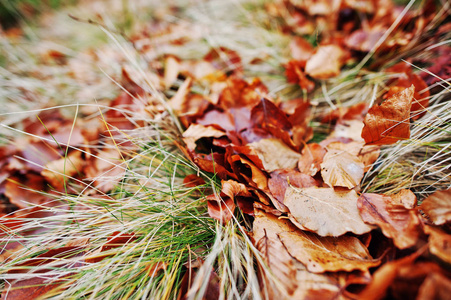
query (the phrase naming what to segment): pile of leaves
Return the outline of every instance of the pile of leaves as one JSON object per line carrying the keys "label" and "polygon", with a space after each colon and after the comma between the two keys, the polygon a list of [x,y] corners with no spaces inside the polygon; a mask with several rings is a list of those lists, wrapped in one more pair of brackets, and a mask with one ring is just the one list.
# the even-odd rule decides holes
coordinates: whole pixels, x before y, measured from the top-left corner
{"label": "pile of leaves", "polygon": [[[26,137],[0,148],[0,190],[2,197],[1,235],[5,285],[3,295],[17,300],[24,296],[63,295],[103,297],[107,294],[113,298],[144,297],[141,289],[169,274],[177,291],[163,292],[160,297],[196,298],[240,297],[298,299],[383,299],[445,299],[451,292],[451,205],[451,190],[432,188],[426,195],[404,188],[388,193],[369,193],[387,149],[425,136],[411,137],[411,128],[417,124],[445,132],[439,143],[449,137],[448,127],[438,128],[422,121],[433,116],[431,108],[445,105],[449,99],[450,47],[444,40],[449,39],[449,3],[443,9],[430,0],[413,8],[414,0],[403,8],[387,0],[368,1],[286,0],[265,3],[264,11],[283,36],[289,38],[289,58],[277,65],[285,82],[294,90],[293,97],[279,96],[261,79],[249,76],[250,69],[265,65],[265,59],[245,60],[239,52],[224,45],[209,49],[201,58],[187,58],[174,53],[202,39],[187,26],[154,20],[130,36],[130,43],[149,69],[136,69],[137,61],[126,62],[118,79],[123,90],[91,119],[70,120],[55,110],[44,110],[35,118],[27,118],[20,122]],[[252,276],[232,268],[207,254],[218,250],[205,232],[206,241],[183,245],[183,251],[140,264],[155,234],[135,225],[134,220],[146,220],[146,213],[162,214],[155,203],[135,208],[133,197],[150,197],[157,190],[171,199],[158,204],[170,207],[178,197],[200,200],[206,211],[195,209],[202,217],[207,215],[222,229],[234,225],[252,254],[258,277],[258,287],[253,286]],[[35,237],[49,235],[58,226],[80,226],[94,210],[112,212],[121,210],[121,216],[107,220],[102,216],[93,228],[105,228],[116,221],[118,229],[98,239],[80,229],[81,238],[73,229],[64,231],[65,236],[40,246],[28,244]],[[333,104],[325,90],[354,81],[364,81],[372,72],[384,72],[384,79],[374,86],[372,98]],[[119,268],[110,271],[121,275],[133,271],[123,284],[132,284],[128,290],[111,283],[104,288],[86,285],[88,291],[77,290],[78,283],[97,267],[107,271],[113,263]],[[156,183],[149,184],[134,166],[160,163],[153,173],[175,156],[175,166],[165,171],[173,176],[167,191]],[[68,62],[62,53],[52,51],[49,59],[63,65]],[[85,216],[81,219],[61,220],[75,211]],[[173,190],[177,175],[183,190]],[[147,140],[146,129],[159,134]],[[171,154],[159,156],[164,146]],[[17,279],[24,270],[29,271],[25,277]],[[416,73],[415,66],[420,66],[424,72]],[[191,218],[194,210],[181,218]],[[176,167],[181,161],[189,167]],[[224,290],[230,284],[237,290]],[[324,101],[318,101],[320,94],[325,94]],[[175,265],[178,273],[168,272]],[[93,202],[80,201],[88,196]],[[449,186],[449,178],[440,184]],[[229,283],[231,277],[241,283]],[[104,25],[90,21],[105,29]]]}

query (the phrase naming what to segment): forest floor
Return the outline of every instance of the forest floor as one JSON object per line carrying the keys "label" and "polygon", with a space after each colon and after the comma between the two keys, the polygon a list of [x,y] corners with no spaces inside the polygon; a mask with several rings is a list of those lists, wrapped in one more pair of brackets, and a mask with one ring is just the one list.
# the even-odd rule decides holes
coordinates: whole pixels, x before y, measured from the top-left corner
{"label": "forest floor", "polygon": [[73,5],[39,5],[26,0],[11,2],[0,32],[0,274],[2,299],[276,299],[446,299],[451,293],[451,83],[451,4],[447,1],[342,0],[132,1],[73,1]]}

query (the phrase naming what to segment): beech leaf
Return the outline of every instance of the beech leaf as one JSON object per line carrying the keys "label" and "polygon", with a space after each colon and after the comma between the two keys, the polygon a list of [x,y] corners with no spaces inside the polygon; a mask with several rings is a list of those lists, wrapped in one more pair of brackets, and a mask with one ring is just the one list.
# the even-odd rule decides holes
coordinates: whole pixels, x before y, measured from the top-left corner
{"label": "beech leaf", "polygon": [[411,198],[415,203],[415,195],[409,190],[402,190],[396,196],[391,196],[365,193],[361,195],[358,200],[357,205],[363,220],[370,224],[374,224],[381,228],[384,235],[392,239],[398,248],[403,249],[414,246],[418,240],[420,221],[415,210],[411,209],[414,205],[410,203],[404,204],[400,201]]}
{"label": "beech leaf", "polygon": [[353,190],[345,191],[336,191],[332,188],[323,188],[311,187],[298,189],[291,186],[287,188],[285,196],[284,203],[289,209],[292,216],[303,228],[314,232],[322,236],[339,236],[351,231],[356,234],[362,234],[370,231],[372,228],[368,225],[364,223],[359,214],[357,207],[358,194]]}
{"label": "beech leaf", "polygon": [[294,232],[285,232],[279,233],[279,237],[290,254],[299,261],[303,263],[310,272],[319,273],[330,271],[346,271],[359,270],[366,271],[371,267],[379,265],[380,261],[372,258],[367,249],[356,237],[349,236],[333,237],[320,237],[313,233],[298,231]]}
{"label": "beech leaf", "polygon": [[307,61],[305,68],[305,72],[312,77],[318,79],[325,79],[337,76],[340,72],[340,69],[343,63],[342,59],[344,55],[343,50],[339,46],[333,45],[327,45],[318,47],[317,52],[310,57]]}
{"label": "beech leaf", "polygon": [[362,135],[367,145],[384,145],[396,143],[399,139],[406,139],[410,138],[410,126],[409,122],[410,118],[410,111],[415,89],[414,85],[394,95],[385,101],[380,105],[376,105],[370,108],[364,120],[365,125],[362,131]]}
{"label": "beech leaf", "polygon": [[277,139],[262,139],[260,141],[248,144],[248,145],[256,151],[258,156],[262,162],[265,170],[268,172],[272,172],[279,169],[290,169],[295,168],[299,159],[301,155],[293,150],[281,141]]}
{"label": "beech leaf", "polygon": [[193,151],[196,147],[196,143],[195,142],[201,138],[206,137],[213,137],[218,138],[225,135],[225,132],[216,128],[212,126],[205,126],[197,124],[192,124],[183,134],[183,139],[186,144],[188,149]]}
{"label": "beech leaf", "polygon": [[353,188],[360,184],[361,179],[363,178],[365,165],[363,163],[358,157],[345,151],[330,149],[325,155],[321,164],[321,175],[325,183],[332,187],[338,186],[341,187]]}
{"label": "beech leaf", "polygon": [[428,244],[430,253],[448,264],[451,264],[451,235],[450,235],[439,229],[431,226],[425,226],[425,233],[429,235]]}
{"label": "beech leaf", "polygon": [[435,225],[442,225],[446,223],[451,221],[451,189],[447,189],[449,190],[437,191],[431,195],[424,199],[420,207],[422,211],[426,214]]}

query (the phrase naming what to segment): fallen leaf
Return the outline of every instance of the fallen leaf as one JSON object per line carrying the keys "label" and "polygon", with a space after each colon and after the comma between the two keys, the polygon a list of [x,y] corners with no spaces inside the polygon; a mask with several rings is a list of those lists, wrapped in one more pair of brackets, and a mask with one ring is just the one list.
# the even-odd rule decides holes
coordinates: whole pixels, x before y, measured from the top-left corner
{"label": "fallen leaf", "polygon": [[237,196],[248,197],[252,197],[252,195],[248,189],[244,184],[236,182],[237,181],[231,180],[226,180],[228,181],[223,180],[222,183],[222,187],[221,191],[233,200],[235,200],[236,195]]}
{"label": "fallen leaf", "polygon": [[353,140],[358,142],[362,141],[363,142],[361,135],[362,130],[364,126],[363,122],[359,120],[344,120],[339,122],[335,125],[334,130],[329,136],[329,138],[349,138]]}
{"label": "fallen leaf", "polygon": [[[405,207],[401,201],[407,198],[415,198],[414,194],[409,190],[402,190],[395,196],[382,195],[365,193],[360,196],[357,202],[357,206],[360,212],[362,219],[367,223],[376,225],[381,228],[384,235],[392,239],[397,247],[401,249],[405,249],[415,245],[421,232],[420,221],[416,211]],[[408,208],[412,204],[407,204]]]}
{"label": "fallen leaf", "polygon": [[271,101],[265,98],[261,98],[260,102],[252,108],[251,115],[252,126],[265,129],[272,128],[277,128],[284,131],[289,131],[292,127],[291,123],[283,111],[279,108]]}
{"label": "fallen leaf", "polygon": [[213,137],[218,138],[225,135],[225,132],[216,128],[212,126],[205,126],[198,124],[192,124],[183,134],[183,139],[186,144],[188,149],[193,151],[196,147],[196,141],[202,138],[207,137]]}
{"label": "fallen leaf", "polygon": [[365,166],[358,157],[345,151],[329,149],[323,159],[321,166],[321,175],[325,183],[332,187],[346,187],[350,189],[359,185],[362,178],[363,178]]}
{"label": "fallen leaf", "polygon": [[348,232],[352,232],[356,234],[362,234],[370,231],[373,228],[364,223],[358,212],[357,205],[358,194],[353,190],[345,191],[336,191],[332,188],[319,188],[315,187],[301,188],[295,188],[289,185],[285,195],[284,204],[289,208],[291,216],[305,228],[322,236],[340,236]]}
{"label": "fallen leaf", "polygon": [[451,280],[445,276],[439,273],[433,273],[428,275],[421,285],[417,295],[416,300],[442,299],[448,299],[451,294]]}
{"label": "fallen leaf", "polygon": [[174,110],[177,111],[181,111],[182,108],[190,91],[192,83],[192,80],[189,76],[179,88],[174,96],[168,101],[168,105]]}
{"label": "fallen leaf", "polygon": [[268,182],[268,186],[271,193],[280,203],[283,203],[286,191],[289,185],[299,188],[304,187],[319,186],[315,179],[310,176],[306,174],[303,174],[294,170],[289,169],[287,170],[278,170],[271,173]]}
{"label": "fallen leaf", "polygon": [[252,107],[259,103],[262,96],[266,95],[268,91],[266,87],[262,83],[259,79],[255,79],[250,83],[243,80],[235,77],[232,77],[227,80],[227,86],[221,93],[219,97],[218,104],[223,110],[227,111],[231,108],[242,107]]}
{"label": "fallen leaf", "polygon": [[305,265],[310,272],[321,273],[328,271],[336,272],[337,271],[345,271],[360,270],[365,271],[380,264],[380,260],[373,259],[369,253],[367,248],[355,237],[350,236],[332,237],[320,237],[313,233],[300,231],[294,232],[281,232],[278,235],[284,245],[292,256]]}
{"label": "fallen leaf", "polygon": [[424,252],[425,248],[423,247],[414,253],[402,258],[398,260],[388,262],[379,267],[373,275],[373,279],[371,283],[365,287],[365,288],[362,292],[358,294],[358,299],[365,299],[372,300],[383,299],[386,294],[388,289],[398,275],[401,268],[405,266],[409,266]]}
{"label": "fallen leaf", "polygon": [[293,150],[277,139],[261,139],[260,141],[248,144],[248,146],[254,149],[262,162],[264,167],[265,171],[272,172],[278,169],[290,169],[295,168],[298,161],[301,155]]}
{"label": "fallen leaf", "polygon": [[341,67],[343,63],[342,59],[344,55],[343,50],[339,46],[333,45],[328,45],[324,46],[317,47],[317,52],[310,57],[307,61],[305,68],[305,72],[312,77],[318,79],[326,79],[337,76],[340,72]]}
{"label": "fallen leaf", "polygon": [[175,57],[171,55],[169,55],[165,60],[165,65],[163,81],[165,87],[169,88],[177,79],[178,75],[180,71],[180,64],[179,60]]}
{"label": "fallen leaf", "polygon": [[245,158],[240,155],[233,155],[231,158],[231,162],[232,168],[238,177],[243,177],[250,185],[258,188],[262,190],[267,190],[268,184],[268,178],[266,174],[251,161],[249,159]]}
{"label": "fallen leaf", "polygon": [[29,207],[34,204],[41,205],[50,199],[41,192],[46,191],[45,183],[45,179],[34,172],[30,172],[22,176],[14,176],[7,179],[5,186],[5,190],[4,195],[9,198],[10,203],[20,208],[25,208]]}
{"label": "fallen leaf", "polygon": [[298,163],[298,168],[300,172],[311,176],[315,176],[317,172],[321,169],[320,165],[323,161],[323,157],[328,152],[323,147],[315,143],[306,145],[303,149],[300,157]]}
{"label": "fallen leaf", "polygon": [[313,91],[315,87],[315,83],[307,78],[306,74],[305,74],[301,68],[302,65],[305,65],[305,63],[296,61],[289,61],[287,65],[285,65],[285,72],[287,79],[288,82],[293,83],[297,83],[304,90],[308,92],[312,92]]}
{"label": "fallen leaf", "polygon": [[438,191],[434,192],[433,194],[424,199],[420,207],[420,208],[430,219],[435,225],[442,225],[451,221],[451,189],[446,189],[448,190]]}
{"label": "fallen leaf", "polygon": [[55,188],[60,189],[66,184],[67,184],[71,177],[82,171],[85,161],[81,156],[82,153],[79,151],[73,151],[66,157],[61,158],[57,160],[47,163],[44,169],[40,174]]}
{"label": "fallen leaf", "polygon": [[219,221],[224,224],[226,224],[232,219],[236,206],[233,200],[224,194],[219,196],[215,195],[211,195],[207,196],[208,212],[209,216]]}
{"label": "fallen leaf", "polygon": [[51,279],[39,277],[37,276],[27,279],[19,280],[15,280],[11,282],[5,287],[1,296],[2,299],[15,300],[34,299],[38,299],[44,297],[48,293],[57,288],[62,284],[62,279]]}
{"label": "fallen leaf", "polygon": [[[369,267],[373,267],[380,264],[379,260],[372,259],[367,249],[357,238],[348,236],[338,237],[321,237],[309,232],[303,232],[295,226],[289,221],[257,210],[253,228],[253,237],[254,241],[259,241],[266,236],[277,244],[279,238],[285,247],[279,251],[285,250],[293,257],[304,265],[309,272],[318,273],[322,273],[327,271],[354,270],[368,270]],[[304,284],[301,280],[298,283],[302,289]]]}
{"label": "fallen leaf", "polygon": [[292,58],[299,61],[306,61],[310,58],[314,51],[314,49],[312,45],[305,39],[301,37],[297,36],[296,36],[291,39],[289,46],[291,53]]}
{"label": "fallen leaf", "polygon": [[451,265],[451,236],[440,229],[430,226],[425,226],[424,229],[425,233],[429,235],[428,244],[430,253],[444,262]]}
{"label": "fallen leaf", "polygon": [[376,105],[370,108],[364,120],[365,125],[362,131],[362,135],[367,145],[384,145],[396,143],[398,140],[410,138],[410,126],[409,122],[410,116],[410,110],[415,88],[412,86],[393,96],[385,101],[380,105]]}
{"label": "fallen leaf", "polygon": [[[261,283],[263,294],[265,299],[274,299],[281,296],[284,299],[290,299],[298,287],[298,283],[296,280],[296,275],[297,271],[293,260],[277,237],[268,238],[267,234],[255,243],[256,248],[260,251],[266,265],[258,264],[260,275],[261,273]],[[254,231],[258,230],[254,226]]]}

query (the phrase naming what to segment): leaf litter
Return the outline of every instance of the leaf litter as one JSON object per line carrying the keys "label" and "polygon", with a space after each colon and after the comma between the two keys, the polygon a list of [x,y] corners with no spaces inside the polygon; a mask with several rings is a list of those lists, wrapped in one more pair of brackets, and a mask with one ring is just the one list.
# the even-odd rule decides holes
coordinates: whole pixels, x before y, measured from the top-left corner
{"label": "leaf litter", "polygon": [[[425,72],[418,75],[406,62],[400,62],[395,53],[407,53],[413,47],[421,44],[419,37],[435,19],[429,12],[438,10],[431,1],[405,13],[390,1],[339,2],[290,0],[265,4],[265,14],[281,22],[282,33],[291,37],[287,48],[291,56],[278,64],[286,73],[279,76],[299,90],[295,97],[278,96],[262,79],[248,75],[244,57],[237,51],[223,46],[210,49],[202,58],[195,60],[172,54],[160,55],[156,49],[139,45],[149,43],[149,27],[131,38],[139,54],[147,57],[154,70],[144,77],[122,65],[120,79],[123,89],[91,122],[79,119],[75,123],[60,114],[40,113],[36,122],[32,116],[21,120],[28,137],[16,142],[17,148],[1,147],[0,190],[8,205],[2,206],[1,219],[3,248],[1,260],[11,264],[10,272],[22,267],[32,267],[35,259],[44,275],[52,267],[67,269],[66,275],[44,280],[31,272],[28,279],[15,281],[2,292],[15,300],[27,295],[42,296],[50,292],[57,293],[64,279],[83,266],[114,260],[117,251],[129,251],[143,239],[143,233],[133,230],[111,232],[98,247],[91,246],[91,239],[84,239],[80,245],[67,244],[54,249],[44,244],[45,253],[17,263],[14,252],[23,250],[8,239],[17,231],[25,238],[34,232],[25,225],[28,219],[50,217],[44,213],[48,209],[61,210],[67,205],[59,200],[61,195],[95,196],[106,204],[120,187],[126,185],[130,170],[126,161],[140,150],[132,135],[145,126],[146,117],[161,121],[174,112],[183,129],[172,142],[191,164],[191,171],[181,176],[185,187],[195,190],[209,217],[225,227],[235,222],[250,239],[257,250],[254,262],[258,265],[259,296],[266,299],[278,297],[285,299],[381,299],[385,297],[426,299],[434,291],[433,296],[444,299],[450,289],[450,244],[449,190],[433,192],[418,204],[417,197],[411,190],[402,190],[396,194],[369,193],[362,189],[366,177],[380,162],[385,148],[411,140],[411,127],[427,115],[435,94],[442,92],[431,87],[437,80]],[[365,73],[381,69],[391,75],[372,99],[360,99],[362,103],[340,106],[331,102],[325,90],[339,84],[343,74],[365,78],[351,69],[369,54],[373,56],[364,66]],[[219,268],[203,269],[207,261],[197,257],[195,265],[188,264],[180,278],[180,299],[188,299],[203,289],[205,299],[216,299],[225,293]],[[180,40],[161,40],[161,48],[182,47],[197,36],[180,26],[155,23],[153,29],[163,35],[182,31]],[[436,57],[411,59],[443,77],[450,73],[445,62],[443,69],[433,66]],[[167,271],[171,262],[159,261],[146,265],[145,271],[151,279]],[[50,51],[48,59],[66,65],[63,53]],[[330,108],[318,104],[318,89],[322,92]],[[204,274],[206,285],[192,280],[197,274]],[[433,51],[439,55],[450,46],[440,45]],[[160,91],[168,101],[164,106],[155,92]],[[440,38],[446,30],[439,27],[434,38]],[[254,60],[249,65],[264,65],[264,61]],[[328,128],[318,139],[318,133],[323,125]],[[51,262],[56,258],[62,258],[58,265]],[[394,23],[396,29],[391,35],[389,29]],[[49,228],[33,228],[46,232]]]}

